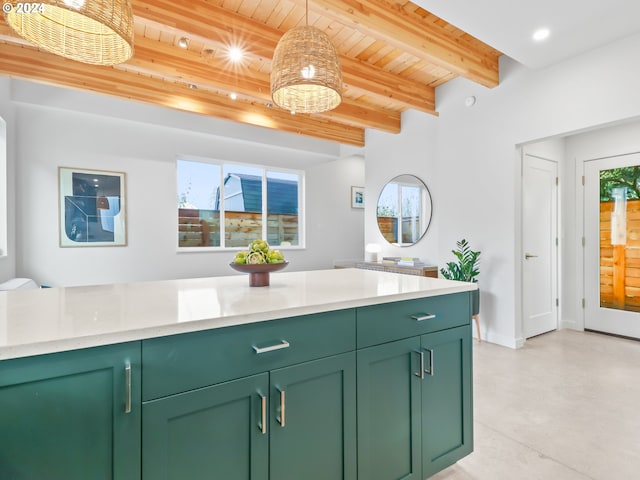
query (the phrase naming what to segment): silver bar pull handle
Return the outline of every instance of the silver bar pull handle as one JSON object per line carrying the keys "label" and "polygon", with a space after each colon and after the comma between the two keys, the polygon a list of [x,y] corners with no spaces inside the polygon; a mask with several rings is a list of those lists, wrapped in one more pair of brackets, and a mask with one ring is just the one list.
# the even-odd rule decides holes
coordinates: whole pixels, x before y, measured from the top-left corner
{"label": "silver bar pull handle", "polygon": [[431,349],[424,348],[429,354],[429,370],[424,370],[428,375],[433,376],[434,376],[434,351]]}
{"label": "silver bar pull handle", "polygon": [[125,413],[127,414],[131,413],[132,409],[132,393],[131,389],[132,385],[132,371],[130,362],[127,362],[125,366]]}
{"label": "silver bar pull handle", "polygon": [[536,258],[539,256],[537,255],[527,253],[525,253],[525,259]]}
{"label": "silver bar pull handle", "polygon": [[416,313],[411,315],[411,318],[417,321],[421,321],[428,320],[436,318],[436,314],[427,313],[419,312],[421,313]]}
{"label": "silver bar pull handle", "polygon": [[414,351],[419,355],[420,359],[420,365],[419,372],[415,372],[414,374],[420,378],[422,381],[425,377],[424,375],[425,371],[424,368],[425,368],[424,361],[424,352],[422,351]]}
{"label": "silver bar pull handle", "polygon": [[290,347],[290,343],[285,340],[281,340],[281,343],[276,344],[265,347],[258,347],[254,345],[253,344],[253,348],[256,354],[261,354],[277,350],[284,349]]}
{"label": "silver bar pull handle", "polygon": [[284,390],[279,388],[277,390],[279,391],[280,395],[280,416],[276,420],[280,423],[281,427],[285,427],[286,421],[286,415],[285,411],[286,405],[286,395]]}
{"label": "silver bar pull handle", "polygon": [[266,417],[267,415],[267,398],[265,395],[259,394],[259,395],[261,402],[261,423],[259,424],[259,428],[261,432],[263,435],[267,433]]}

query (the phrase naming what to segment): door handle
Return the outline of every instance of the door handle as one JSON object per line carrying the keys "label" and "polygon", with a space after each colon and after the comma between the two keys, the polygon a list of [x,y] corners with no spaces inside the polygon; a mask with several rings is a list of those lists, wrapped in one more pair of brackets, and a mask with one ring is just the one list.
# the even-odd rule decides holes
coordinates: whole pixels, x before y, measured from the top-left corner
{"label": "door handle", "polygon": [[531,258],[537,258],[538,256],[539,255],[528,254],[530,253],[525,253],[525,259],[527,260]]}
{"label": "door handle", "polygon": [[267,398],[266,396],[261,394],[262,393],[258,393],[261,403],[261,421],[259,425],[260,430],[263,435],[267,433],[266,416],[267,418]]}
{"label": "door handle", "polygon": [[286,403],[285,405],[286,399],[286,397],[285,390],[280,388],[276,387],[280,395],[280,416],[276,418],[281,427],[285,427],[286,422],[285,411]]}
{"label": "door handle", "polygon": [[420,364],[419,368],[419,372],[415,373],[414,374],[422,380],[425,378],[425,374],[424,376],[425,371],[424,356],[424,351],[420,350],[416,350],[418,351],[413,351],[419,355]]}
{"label": "door handle", "polygon": [[411,318],[419,322],[421,321],[435,319],[437,314],[425,313],[420,312],[420,313],[413,314],[412,313]]}
{"label": "door handle", "polygon": [[130,362],[125,363],[125,408],[124,410],[126,414],[130,414],[132,410],[132,368]]}
{"label": "door handle", "polygon": [[265,347],[258,347],[254,345],[253,344],[253,348],[256,354],[261,354],[282,349],[289,348],[290,346],[289,342],[285,340],[281,340],[279,344],[272,345]]}
{"label": "door handle", "polygon": [[434,353],[433,349],[424,348],[424,350],[428,352],[429,354],[429,370],[424,369],[424,372],[431,376],[434,376]]}

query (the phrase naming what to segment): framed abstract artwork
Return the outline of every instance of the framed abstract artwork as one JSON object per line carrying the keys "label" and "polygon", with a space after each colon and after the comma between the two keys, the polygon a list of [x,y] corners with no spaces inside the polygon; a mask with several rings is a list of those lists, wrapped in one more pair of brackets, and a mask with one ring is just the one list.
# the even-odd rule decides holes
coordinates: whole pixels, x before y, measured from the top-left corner
{"label": "framed abstract artwork", "polygon": [[351,208],[364,208],[364,187],[352,186],[351,189]]}
{"label": "framed abstract artwork", "polygon": [[123,246],[127,245],[126,224],[126,203],[125,172],[116,172],[59,167],[59,231],[61,247],[118,246]]}

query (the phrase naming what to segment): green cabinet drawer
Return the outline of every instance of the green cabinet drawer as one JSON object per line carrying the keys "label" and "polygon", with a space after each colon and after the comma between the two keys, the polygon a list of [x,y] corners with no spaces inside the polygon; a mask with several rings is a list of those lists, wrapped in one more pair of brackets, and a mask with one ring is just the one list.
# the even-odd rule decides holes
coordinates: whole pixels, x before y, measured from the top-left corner
{"label": "green cabinet drawer", "polygon": [[357,347],[361,348],[410,337],[469,324],[471,319],[471,291],[452,294],[363,307],[357,309]]}
{"label": "green cabinet drawer", "polygon": [[143,373],[143,400],[145,401],[226,381],[355,349],[355,309],[349,309],[204,331],[146,340],[142,343]]}

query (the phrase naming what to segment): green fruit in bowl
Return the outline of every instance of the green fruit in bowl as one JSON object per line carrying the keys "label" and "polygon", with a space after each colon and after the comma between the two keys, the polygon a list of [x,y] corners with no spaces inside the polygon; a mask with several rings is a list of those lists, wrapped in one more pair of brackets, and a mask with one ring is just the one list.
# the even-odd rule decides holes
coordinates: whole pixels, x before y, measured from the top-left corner
{"label": "green fruit in bowl", "polygon": [[267,260],[264,254],[260,251],[252,251],[247,255],[246,259],[246,263],[249,264],[262,264],[267,263]]}
{"label": "green fruit in bowl", "polygon": [[280,251],[276,250],[269,250],[267,253],[267,257],[268,263],[283,263],[284,261],[284,257],[282,253]]}
{"label": "green fruit in bowl", "polygon": [[267,253],[269,249],[269,245],[266,241],[261,239],[257,239],[257,240],[252,241],[250,245],[249,246],[250,251],[258,251],[262,252],[266,254]]}
{"label": "green fruit in bowl", "polygon": [[245,251],[242,251],[237,253],[233,261],[233,263],[240,264],[245,264],[248,256],[249,252]]}
{"label": "green fruit in bowl", "polygon": [[241,251],[236,254],[232,263],[239,264],[262,264],[283,263],[285,262],[284,255],[278,250],[274,250],[270,249],[269,244],[264,240],[259,239],[252,241],[249,245],[249,251]]}

